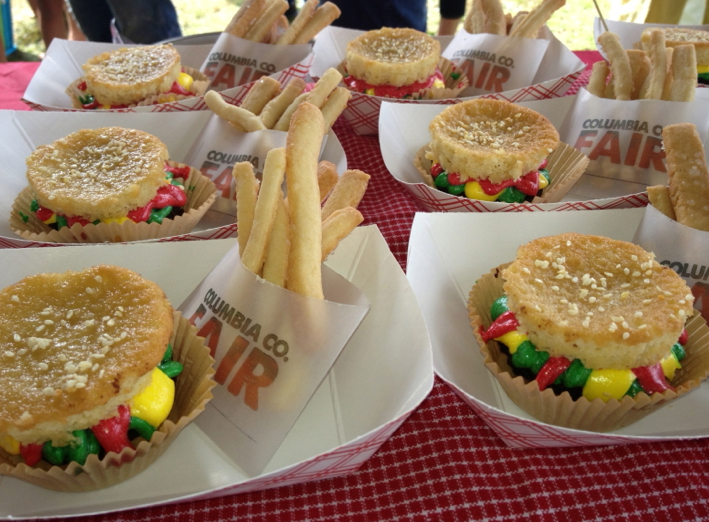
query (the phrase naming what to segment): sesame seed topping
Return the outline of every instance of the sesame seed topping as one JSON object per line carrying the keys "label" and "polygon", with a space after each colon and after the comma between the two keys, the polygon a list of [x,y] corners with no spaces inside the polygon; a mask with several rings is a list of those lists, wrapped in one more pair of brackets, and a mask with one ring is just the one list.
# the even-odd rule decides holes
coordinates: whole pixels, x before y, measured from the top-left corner
{"label": "sesame seed topping", "polygon": [[20,342],[21,340],[21,338],[19,334],[15,333],[13,336],[14,341],[16,342]]}
{"label": "sesame seed topping", "polygon": [[86,293],[91,295],[92,294],[94,293],[94,289],[90,287],[87,287],[85,290]]}
{"label": "sesame seed topping", "polygon": [[38,365],[38,368],[39,366],[40,370],[44,370],[44,371],[48,370],[48,365],[46,363],[42,362],[41,361]]}
{"label": "sesame seed topping", "polygon": [[47,396],[51,396],[55,394],[55,392],[54,388],[50,387],[47,387],[42,390],[43,395]]}
{"label": "sesame seed topping", "polygon": [[72,318],[73,314],[73,310],[69,310],[66,315],[66,318],[67,320]]}
{"label": "sesame seed topping", "polygon": [[555,285],[551,287],[553,291],[559,291],[559,287]]}
{"label": "sesame seed topping", "polygon": [[102,281],[102,277],[100,275],[96,275],[94,278],[96,282],[101,283]]}
{"label": "sesame seed topping", "polygon": [[622,336],[623,339],[626,340],[630,337],[630,334],[628,332],[624,332]]}
{"label": "sesame seed topping", "polygon": [[627,291],[623,292],[622,291],[620,298],[624,300],[629,298],[629,292]]}
{"label": "sesame seed topping", "polygon": [[5,357],[11,358],[15,356],[14,352],[10,351],[5,351],[4,354]]}
{"label": "sesame seed topping", "polygon": [[527,274],[531,274],[531,272],[527,267],[523,267],[522,270],[523,272]]}
{"label": "sesame seed topping", "polygon": [[45,325],[41,325],[36,328],[37,333],[38,332],[40,332],[45,329]]}
{"label": "sesame seed topping", "polygon": [[59,354],[57,357],[57,358],[60,362],[64,362],[68,359],[67,358],[65,354]]}
{"label": "sesame seed topping", "polygon": [[599,306],[598,309],[601,312],[605,312],[605,308],[601,306]]}
{"label": "sesame seed topping", "polygon": [[640,311],[638,311],[634,313],[634,317],[638,318],[643,316],[643,313]]}
{"label": "sesame seed topping", "polygon": [[16,295],[12,295],[11,300],[14,302],[20,302],[19,297]]}

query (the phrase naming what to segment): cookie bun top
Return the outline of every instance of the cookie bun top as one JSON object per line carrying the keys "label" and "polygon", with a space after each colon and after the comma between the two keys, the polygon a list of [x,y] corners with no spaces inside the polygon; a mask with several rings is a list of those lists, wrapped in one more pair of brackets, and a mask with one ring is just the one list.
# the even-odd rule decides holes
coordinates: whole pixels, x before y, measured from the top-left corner
{"label": "cookie bun top", "polygon": [[162,359],[173,330],[172,309],[162,290],[154,283],[127,269],[108,265],[100,265],[80,271],[40,274],[28,277],[0,291],[0,434],[9,434],[21,442],[30,443],[52,440],[56,442],[71,440],[70,431],[88,428],[101,420],[115,415],[118,406],[126,402],[149,382],[151,372]]}
{"label": "cookie bun top", "polygon": [[535,111],[506,101],[487,99],[474,99],[449,106],[432,120],[428,128],[431,136],[429,159],[435,163],[440,163],[445,171],[458,173],[462,180],[473,179],[488,179],[494,183],[518,178],[538,168],[539,164],[559,145],[559,134],[549,120]]}
{"label": "cookie bun top", "polygon": [[652,31],[661,30],[665,36],[665,45],[668,47],[675,47],[690,44],[694,45],[696,53],[697,65],[701,66],[705,66],[709,65],[709,31],[689,28],[685,27],[676,26],[663,28],[653,27],[644,30],[641,35],[641,41],[643,46],[650,45],[651,35]]}
{"label": "cookie bun top", "polygon": [[26,159],[28,180],[40,205],[61,214],[68,216],[79,216],[91,221],[125,216],[130,210],[146,205],[155,195],[159,187],[165,184],[164,162],[168,159],[167,147],[157,137],[142,131],[117,127],[80,130],[50,144],[40,146]]}
{"label": "cookie bun top", "polygon": [[99,103],[109,105],[131,105],[151,96],[169,91],[180,72],[181,66],[179,53],[170,43],[161,45],[129,47],[102,53],[89,59],[83,66],[87,89]]}
{"label": "cookie bun top", "polygon": [[687,317],[693,314],[693,297],[685,282],[671,268],[656,263],[654,255],[631,243],[597,236],[568,233],[537,239],[518,248],[516,259],[502,274],[509,307],[516,315],[522,331],[527,332],[531,341],[541,350],[548,351],[550,355],[577,358],[589,369],[629,369],[655,364],[668,354],[682,332]]}
{"label": "cookie bun top", "polygon": [[434,74],[440,59],[440,43],[426,34],[409,28],[383,28],[378,30],[368,31],[348,43],[346,51],[346,61],[348,73],[373,85],[391,85],[399,87],[425,80]]}

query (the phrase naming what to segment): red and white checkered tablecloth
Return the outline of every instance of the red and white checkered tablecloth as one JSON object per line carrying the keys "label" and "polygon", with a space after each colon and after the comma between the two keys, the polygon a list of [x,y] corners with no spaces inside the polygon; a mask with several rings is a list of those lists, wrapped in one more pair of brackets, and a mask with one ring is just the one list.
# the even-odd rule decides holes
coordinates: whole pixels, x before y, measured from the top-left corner
{"label": "red and white checkered tablecloth", "polygon": [[[347,476],[214,499],[82,518],[77,520],[210,522],[220,520],[245,521],[375,521],[428,521],[432,520],[475,521],[531,520],[547,522],[577,520],[616,521],[670,520],[675,521],[709,520],[709,439],[628,445],[580,448],[513,449],[506,447],[490,428],[439,379],[431,394],[376,454],[357,471]],[[378,224],[397,260],[405,267],[409,233],[416,207],[412,197],[386,172],[376,137],[357,136],[342,120],[334,127],[347,155],[349,168],[357,168],[372,174],[370,186],[360,208],[367,224]],[[0,91],[0,108],[10,108],[6,89]],[[589,63],[599,58],[597,52],[580,55]],[[0,85],[9,85],[3,81],[6,65],[0,65]],[[15,63],[12,78],[31,69],[29,64],[20,73]],[[576,84],[584,84],[589,72],[584,73]]]}

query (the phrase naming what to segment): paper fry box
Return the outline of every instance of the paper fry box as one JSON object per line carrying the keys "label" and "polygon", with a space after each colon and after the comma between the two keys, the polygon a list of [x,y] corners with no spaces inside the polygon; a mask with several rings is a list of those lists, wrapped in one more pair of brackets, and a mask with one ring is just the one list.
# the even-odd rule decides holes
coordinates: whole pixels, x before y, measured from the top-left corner
{"label": "paper fry box", "polygon": [[[34,110],[49,111],[84,111],[73,107],[71,98],[66,92],[67,88],[83,75],[82,65],[90,58],[103,52],[119,49],[128,45],[91,42],[79,42],[54,39],[48,50],[46,55],[27,88],[22,99],[26,103]],[[109,110],[97,109],[90,112],[152,112],[197,111],[208,110],[202,95],[171,102]],[[203,64],[210,64],[209,59],[213,44],[200,44],[198,45],[174,45],[181,56],[182,64],[199,71]],[[284,69],[265,73],[284,84],[293,77],[305,78],[314,58],[311,54],[306,53],[302,60],[294,62]],[[231,88],[222,87],[222,95],[231,103],[238,104],[245,96],[254,83],[262,74],[252,67],[250,72],[242,69],[241,76],[246,81],[250,74],[251,79],[248,83],[236,84]],[[228,81],[230,68],[223,71],[223,78]],[[215,73],[220,72],[212,65],[208,70]],[[264,63],[264,68],[271,69],[270,65]],[[249,68],[245,60],[244,67]]]}
{"label": "paper fry box", "polygon": [[590,161],[586,174],[572,187],[569,195],[575,199],[588,200],[611,197],[618,198],[643,193],[648,185],[666,184],[667,178],[662,141],[662,126],[677,123],[693,123],[702,137],[706,140],[709,130],[709,92],[697,89],[697,99],[693,102],[674,102],[658,100],[640,100],[624,101],[599,98],[581,88],[560,130],[561,141],[571,144],[589,157]]}
{"label": "paper fry box", "polygon": [[634,237],[633,242],[654,253],[658,262],[671,268],[681,276],[692,290],[695,300],[694,305],[696,309],[700,311],[703,317],[709,322],[709,232],[695,229],[682,224],[667,217],[652,206],[648,205],[642,220]]}
{"label": "paper fry box", "polygon": [[[38,145],[50,143],[80,129],[116,126],[139,129],[157,136],[167,145],[171,160],[189,165],[198,170],[211,187],[212,181],[220,194],[231,184],[231,170],[235,162],[245,160],[262,163],[265,158],[263,151],[272,144],[285,143],[285,131],[263,131],[251,134],[241,133],[209,111],[189,111],[185,112],[125,114],[106,111],[99,113],[76,112],[62,114],[54,112],[0,111],[0,179],[3,183],[4,190],[0,192],[0,248],[17,248],[39,246],[54,246],[78,240],[53,236],[53,242],[38,236],[21,237],[14,232],[10,222],[14,200],[27,186],[25,160]],[[151,240],[165,241],[210,239],[236,236],[235,203],[220,196],[190,232],[175,232],[159,238],[155,235]],[[334,133],[330,131],[321,158],[333,162],[342,173],[347,167],[344,151]],[[136,240],[117,229],[108,237],[112,240],[118,236],[124,241]],[[196,153],[187,159],[189,151],[203,151],[202,155]]]}
{"label": "paper fry box", "polygon": [[[530,203],[510,203],[481,201],[446,193],[426,184],[415,164],[422,150],[430,141],[428,127],[431,120],[446,108],[439,105],[400,104],[385,102],[382,106],[380,118],[380,145],[383,158],[388,170],[414,197],[424,210],[436,212],[506,212],[529,211],[554,211],[643,206],[648,199],[632,198],[620,199],[600,198],[593,200],[581,200],[570,195],[576,182],[585,176],[584,171],[588,161],[585,155],[576,150],[562,138],[560,145],[549,158],[549,168],[551,183],[542,196],[548,198],[543,201],[534,200]],[[571,96],[554,99],[519,103],[545,115],[557,129],[561,126],[572,100]]]}
{"label": "paper fry box", "polygon": [[263,76],[271,76],[275,77],[295,65],[310,61],[309,56],[312,48],[309,44],[295,45],[274,45],[249,41],[224,32],[219,37],[199,69],[208,77],[211,83],[210,88],[217,91],[221,91],[254,82]]}
{"label": "paper fry box", "polygon": [[[563,96],[586,66],[545,28],[542,40],[513,39],[488,35],[472,35],[462,32],[454,37],[436,37],[441,43],[443,57],[453,60],[457,72],[467,77],[470,86],[454,98],[434,100],[396,100],[357,93],[353,93],[348,105],[343,114],[358,134],[376,134],[378,130],[377,120],[382,102],[421,104],[450,104],[482,94],[491,97],[513,101],[537,100]],[[330,67],[336,67],[345,59],[347,43],[364,32],[331,26],[322,31],[316,40],[314,48],[315,57],[310,76],[319,77]],[[529,68],[532,62],[537,64],[530,73]],[[506,41],[514,42],[510,50]],[[522,46],[515,40],[524,40]]]}
{"label": "paper fry box", "polygon": [[250,476],[259,475],[273,456],[295,421],[370,308],[369,301],[352,285],[326,268],[323,279],[325,300],[308,298],[270,283],[243,268],[236,244],[181,306],[180,310],[206,339],[216,363],[214,411],[209,412],[200,426],[221,449],[232,456],[237,464]]}
{"label": "paper fry box", "polygon": [[514,260],[519,246],[539,237],[569,232],[601,235],[631,242],[644,213],[644,209],[632,209],[567,212],[561,220],[557,214],[544,212],[492,214],[420,213],[415,216],[409,246],[407,275],[423,312],[432,340],[435,372],[511,447],[535,447],[603,445],[709,437],[709,418],[696,412],[705,410],[709,402],[709,382],[705,381],[669,405],[626,427],[602,434],[550,425],[540,422],[519,408],[508,396],[486,367],[468,317],[467,301],[474,284],[493,268]]}

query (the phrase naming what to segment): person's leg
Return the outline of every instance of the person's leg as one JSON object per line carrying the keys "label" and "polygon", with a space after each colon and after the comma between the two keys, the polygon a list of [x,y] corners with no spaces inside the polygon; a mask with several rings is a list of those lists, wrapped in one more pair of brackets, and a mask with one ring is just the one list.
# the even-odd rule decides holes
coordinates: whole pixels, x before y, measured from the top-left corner
{"label": "person's leg", "polygon": [[115,17],[117,28],[122,36],[135,43],[150,44],[170,38],[178,37],[182,35],[178,20],[177,13],[171,0],[108,0]]}
{"label": "person's leg", "polygon": [[86,36],[89,41],[106,42],[112,42],[112,37],[110,29],[110,24],[113,14],[108,4],[103,0],[68,0],[75,18],[81,30]]}
{"label": "person's leg", "polygon": [[79,27],[75,19],[68,1],[64,1],[64,9],[65,17],[67,22],[68,30],[68,40],[77,41],[86,41],[87,39]]}
{"label": "person's leg", "polygon": [[686,0],[652,0],[648,13],[645,19],[645,23],[659,23],[678,24],[686,3]]}
{"label": "person's leg", "polygon": [[66,39],[68,33],[65,19],[63,6],[64,0],[37,0],[39,15],[40,30],[46,48],[48,48],[54,38],[61,38]]}

